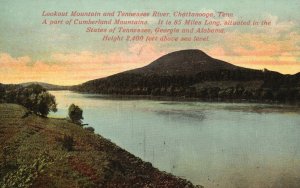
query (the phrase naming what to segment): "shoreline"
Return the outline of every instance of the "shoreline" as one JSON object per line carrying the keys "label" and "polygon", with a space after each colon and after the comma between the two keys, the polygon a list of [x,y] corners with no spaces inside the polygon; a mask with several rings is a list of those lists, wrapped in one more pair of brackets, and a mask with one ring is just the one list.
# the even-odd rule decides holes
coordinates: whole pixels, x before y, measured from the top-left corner
{"label": "shoreline", "polygon": [[117,100],[119,99],[124,100],[144,100],[163,101],[184,102],[199,102],[216,103],[241,104],[239,103],[251,104],[270,105],[281,106],[296,107],[300,107],[300,102],[293,102],[285,101],[287,102],[273,101],[263,101],[257,100],[237,99],[219,99],[221,98],[206,99],[187,97],[180,97],[162,96],[142,95],[127,95],[109,94],[93,93],[85,92],[81,92],[74,90],[49,90],[50,92],[53,91],[68,91],[80,94],[95,95],[95,98],[99,98]]}
{"label": "shoreline", "polygon": [[[7,159],[1,162],[1,170],[0,176],[5,179],[0,184],[6,186],[13,185],[28,185],[31,187],[38,187],[42,185],[48,187],[56,186],[61,187],[83,186],[94,187],[170,187],[186,188],[201,187],[200,185],[196,186],[189,181],[165,172],[160,171],[149,162],[145,162],[98,134],[93,133],[79,126],[69,122],[65,119],[47,118],[42,118],[32,114],[26,117],[22,117],[27,111],[24,107],[14,104],[0,104],[0,133],[4,136],[0,138],[1,142],[1,148],[8,148],[9,152],[0,149],[1,155]],[[67,136],[72,137],[73,143],[70,152],[63,147],[64,143],[62,140]]]}

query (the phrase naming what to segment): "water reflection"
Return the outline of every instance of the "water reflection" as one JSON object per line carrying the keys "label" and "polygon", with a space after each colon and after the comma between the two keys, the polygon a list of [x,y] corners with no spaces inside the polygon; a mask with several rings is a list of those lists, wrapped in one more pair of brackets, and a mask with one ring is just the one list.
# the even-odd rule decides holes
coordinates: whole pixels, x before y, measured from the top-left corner
{"label": "water reflection", "polygon": [[200,121],[204,120],[205,116],[205,113],[202,111],[197,110],[193,111],[179,110],[156,110],[158,111],[154,111],[159,115],[166,116],[169,118],[173,118],[176,122],[176,120],[183,121],[188,121],[195,120]]}

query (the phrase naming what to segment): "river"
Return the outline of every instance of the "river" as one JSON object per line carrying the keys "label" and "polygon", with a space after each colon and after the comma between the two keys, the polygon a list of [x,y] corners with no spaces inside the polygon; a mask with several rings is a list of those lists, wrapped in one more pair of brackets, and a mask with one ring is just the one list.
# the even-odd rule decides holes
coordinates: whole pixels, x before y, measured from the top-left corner
{"label": "river", "polygon": [[195,184],[199,184],[209,188],[214,187],[247,187],[251,188],[266,187],[300,187],[300,109],[295,107],[263,104],[235,103],[189,102],[164,101],[141,99],[114,99],[101,95],[76,93],[69,91],[50,91],[56,98],[58,105],[58,112],[50,115],[56,117],[66,117],[68,106],[73,103],[80,106],[83,110],[84,121],[94,128],[96,133],[100,134],[131,153],[152,164],[159,169],[187,179]]}

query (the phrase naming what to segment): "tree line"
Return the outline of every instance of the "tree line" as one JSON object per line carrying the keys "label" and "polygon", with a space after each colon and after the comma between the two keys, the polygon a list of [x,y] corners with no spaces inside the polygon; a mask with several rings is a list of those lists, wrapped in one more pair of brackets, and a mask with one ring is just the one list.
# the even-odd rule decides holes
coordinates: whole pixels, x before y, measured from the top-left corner
{"label": "tree line", "polygon": [[37,84],[33,84],[26,87],[25,87],[18,85],[6,85],[0,84],[0,102],[11,103],[19,104],[25,107],[32,112],[38,115],[46,117],[49,113],[51,111],[56,112],[57,108],[55,107],[57,106],[55,98],[53,95],[46,91],[46,89],[41,86]]}
{"label": "tree line", "polygon": [[[18,85],[5,85],[0,83],[0,103],[12,103],[19,104],[27,108],[31,112],[38,115],[45,117],[51,112],[57,112],[57,105],[56,101],[55,96],[51,94],[44,88],[40,85],[36,84],[32,84],[25,87]],[[81,125],[83,117],[83,113],[82,109],[78,106],[71,104],[68,110],[68,115],[71,121],[76,124]]]}
{"label": "tree line", "polygon": [[[123,73],[117,74],[106,78],[94,80],[84,83],[84,84],[72,87],[72,90],[82,92],[97,93],[115,95],[136,95],[159,96],[181,97],[219,100],[238,99],[264,101],[278,101],[282,102],[291,101],[300,101],[300,74],[292,75],[283,75],[279,73],[267,70],[255,70],[242,68],[235,70],[221,70],[201,72],[194,75],[159,75],[153,74],[147,75],[143,74]],[[211,82],[213,81],[218,82],[222,81],[228,84],[222,87],[217,86],[205,86],[206,82]],[[251,88],[244,84],[249,81],[261,81],[262,84]],[[234,85],[230,84],[232,82],[238,82]],[[204,85],[204,86],[198,88],[198,85]]]}

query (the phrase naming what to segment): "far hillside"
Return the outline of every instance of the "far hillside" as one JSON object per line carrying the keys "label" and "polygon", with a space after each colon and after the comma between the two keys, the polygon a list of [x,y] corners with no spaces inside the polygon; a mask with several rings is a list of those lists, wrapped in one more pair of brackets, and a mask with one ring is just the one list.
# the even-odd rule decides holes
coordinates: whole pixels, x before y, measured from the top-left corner
{"label": "far hillside", "polygon": [[265,69],[263,70],[257,70],[236,66],[227,62],[213,58],[201,51],[196,49],[178,51],[167,54],[159,58],[148,65],[140,68],[123,72],[110,76],[89,81],[71,88],[71,90],[82,92],[117,95],[163,96],[181,98],[194,98],[204,100],[239,100],[250,101],[279,102],[300,102],[300,73],[293,75],[286,75]]}
{"label": "far hillside", "polygon": [[48,90],[67,90],[71,87],[69,86],[63,86],[51,84],[42,82],[25,82],[27,83],[22,83],[19,85],[23,85],[21,86],[26,87],[30,85],[35,84],[39,85]]}

